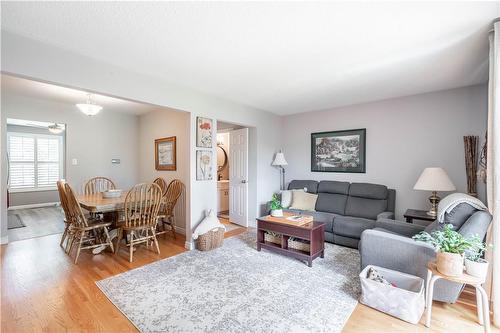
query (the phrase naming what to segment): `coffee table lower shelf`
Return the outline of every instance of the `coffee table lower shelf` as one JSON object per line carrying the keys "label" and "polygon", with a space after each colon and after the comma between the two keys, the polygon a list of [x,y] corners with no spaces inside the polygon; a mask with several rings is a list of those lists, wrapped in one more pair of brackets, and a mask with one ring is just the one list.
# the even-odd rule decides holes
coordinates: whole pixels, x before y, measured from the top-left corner
{"label": "coffee table lower shelf", "polygon": [[[295,227],[288,225],[284,225],[277,223],[257,219],[257,249],[259,252],[263,248],[267,250],[276,252],[289,257],[307,261],[309,267],[312,267],[312,261],[318,257],[324,258],[324,223],[312,222],[308,227]],[[310,252],[309,252],[288,248],[288,241],[289,237],[293,237],[309,241],[310,243]],[[278,233],[282,235],[282,245],[266,241],[264,236],[267,231],[270,231]]]}

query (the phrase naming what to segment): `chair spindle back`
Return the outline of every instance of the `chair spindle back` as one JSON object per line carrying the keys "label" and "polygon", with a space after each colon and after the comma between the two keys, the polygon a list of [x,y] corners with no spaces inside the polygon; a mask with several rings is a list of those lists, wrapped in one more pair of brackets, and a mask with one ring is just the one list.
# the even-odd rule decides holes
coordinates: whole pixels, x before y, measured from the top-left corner
{"label": "chair spindle back", "polygon": [[112,180],[109,179],[105,177],[95,177],[91,179],[85,184],[84,190],[84,194],[89,195],[100,193],[109,190],[116,189],[115,185]]}
{"label": "chair spindle back", "polygon": [[162,198],[162,192],[159,185],[152,183],[143,183],[135,185],[127,194],[124,202],[125,223],[125,228],[144,227],[154,227],[156,226],[158,214]]}

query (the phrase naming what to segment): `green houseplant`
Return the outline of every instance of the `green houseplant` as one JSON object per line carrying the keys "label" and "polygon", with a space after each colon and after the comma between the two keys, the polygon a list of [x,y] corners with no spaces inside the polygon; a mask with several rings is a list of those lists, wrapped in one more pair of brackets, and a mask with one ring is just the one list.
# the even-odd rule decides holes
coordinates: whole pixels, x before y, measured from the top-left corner
{"label": "green houseplant", "polygon": [[483,257],[486,250],[492,245],[488,245],[481,240],[478,236],[474,236],[471,240],[472,245],[470,249],[465,252],[465,265],[467,273],[470,275],[484,279],[486,278],[488,270],[489,263]]}
{"label": "green houseplant", "polygon": [[452,224],[446,224],[442,229],[434,231],[430,234],[424,231],[412,237],[415,240],[431,244],[437,250],[436,259],[437,270],[443,274],[451,276],[459,276],[463,274],[464,256],[465,251],[473,248],[475,242],[473,238],[467,238],[454,230]]}
{"label": "green houseplant", "polygon": [[281,202],[279,196],[275,193],[274,193],[270,202],[271,214],[271,216],[277,217],[281,217],[283,216],[283,212]]}

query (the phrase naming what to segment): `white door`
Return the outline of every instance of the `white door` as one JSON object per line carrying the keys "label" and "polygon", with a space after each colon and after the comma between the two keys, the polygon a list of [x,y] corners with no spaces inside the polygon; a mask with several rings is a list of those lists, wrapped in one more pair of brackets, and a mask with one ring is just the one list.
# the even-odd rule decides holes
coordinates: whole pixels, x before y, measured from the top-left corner
{"label": "white door", "polygon": [[229,209],[230,221],[239,225],[246,227],[248,227],[248,128],[236,130],[229,132],[229,145],[230,149],[229,158],[229,196]]}

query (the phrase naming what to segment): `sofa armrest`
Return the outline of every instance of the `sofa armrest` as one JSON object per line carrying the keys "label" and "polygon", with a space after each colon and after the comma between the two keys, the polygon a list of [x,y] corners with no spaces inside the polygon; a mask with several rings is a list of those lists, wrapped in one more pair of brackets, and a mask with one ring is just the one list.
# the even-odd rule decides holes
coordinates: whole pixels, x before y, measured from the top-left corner
{"label": "sofa armrest", "polygon": [[435,250],[431,245],[413,240],[412,238],[385,232],[378,230],[365,230],[361,235],[359,247],[361,258],[361,270],[368,265],[374,265],[418,276],[424,279],[427,277],[427,263],[432,260],[435,260]]}
{"label": "sofa armrest", "polygon": [[406,237],[411,237],[416,234],[424,230],[426,228],[420,225],[389,219],[380,219],[375,222],[375,228],[382,228]]}
{"label": "sofa armrest", "polygon": [[385,212],[379,213],[377,216],[377,220],[382,219],[394,219],[395,217],[394,212],[387,211]]}

